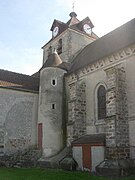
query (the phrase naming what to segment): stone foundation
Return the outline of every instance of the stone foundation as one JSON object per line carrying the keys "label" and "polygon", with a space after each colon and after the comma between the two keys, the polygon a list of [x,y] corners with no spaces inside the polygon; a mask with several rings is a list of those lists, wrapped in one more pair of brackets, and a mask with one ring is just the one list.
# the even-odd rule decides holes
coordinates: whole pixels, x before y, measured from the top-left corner
{"label": "stone foundation", "polygon": [[18,168],[25,167],[25,168],[30,167],[35,167],[37,165],[37,161],[41,156],[42,153],[41,150],[33,149],[26,149],[22,151],[20,151],[11,155],[6,155],[0,156],[0,167],[14,167]]}
{"label": "stone foundation", "polygon": [[101,176],[112,177],[116,177],[127,176],[133,174],[134,164],[132,160],[128,159],[124,160],[124,159],[122,160],[105,160],[99,164],[96,168],[96,170],[97,174]]}

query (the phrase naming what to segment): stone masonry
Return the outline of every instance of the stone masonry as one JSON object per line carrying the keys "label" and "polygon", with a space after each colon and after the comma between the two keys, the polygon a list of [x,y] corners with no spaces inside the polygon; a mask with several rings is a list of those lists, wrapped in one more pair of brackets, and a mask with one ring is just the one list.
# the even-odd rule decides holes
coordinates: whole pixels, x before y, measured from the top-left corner
{"label": "stone masonry", "polygon": [[86,83],[83,81],[77,81],[79,82],[75,82],[69,85],[69,92],[68,109],[68,115],[67,132],[67,145],[69,146],[73,140],[74,140],[86,134],[86,92],[85,94],[86,88]]}
{"label": "stone masonry", "polygon": [[107,107],[106,130],[106,157],[109,159],[124,159],[129,158],[129,152],[130,154],[129,145],[129,132],[128,117],[127,102],[126,89],[125,72],[124,67],[119,66],[115,66],[110,68],[106,70],[107,80],[107,104],[106,102]]}

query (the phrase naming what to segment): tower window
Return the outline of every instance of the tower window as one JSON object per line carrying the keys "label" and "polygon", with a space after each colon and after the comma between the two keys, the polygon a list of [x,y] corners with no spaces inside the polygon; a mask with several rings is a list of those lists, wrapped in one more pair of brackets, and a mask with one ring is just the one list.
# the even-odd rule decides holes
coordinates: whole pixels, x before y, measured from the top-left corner
{"label": "tower window", "polygon": [[106,91],[104,86],[102,85],[100,85],[97,92],[97,96],[98,104],[97,102],[98,108],[97,106],[98,110],[98,119],[102,119],[106,117]]}
{"label": "tower window", "polygon": [[54,104],[51,104],[51,109],[56,109],[56,104],[52,103]]}
{"label": "tower window", "polygon": [[58,46],[57,50],[58,54],[61,54],[62,52],[62,40],[61,38],[58,42]]}
{"label": "tower window", "polygon": [[57,82],[57,79],[52,79],[51,82],[52,85],[55,86],[56,86]]}

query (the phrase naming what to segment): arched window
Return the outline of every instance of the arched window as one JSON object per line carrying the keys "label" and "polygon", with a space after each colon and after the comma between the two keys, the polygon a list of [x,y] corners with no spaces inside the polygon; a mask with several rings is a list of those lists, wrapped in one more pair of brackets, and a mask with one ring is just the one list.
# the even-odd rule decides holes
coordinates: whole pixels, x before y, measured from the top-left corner
{"label": "arched window", "polygon": [[52,53],[52,47],[51,45],[48,49],[48,58]]}
{"label": "arched window", "polygon": [[59,39],[58,43],[58,47],[57,50],[58,54],[61,54],[62,52],[62,39]]}
{"label": "arched window", "polygon": [[97,104],[98,108],[97,106],[98,110],[98,119],[102,119],[106,117],[106,90],[104,86],[102,85],[100,85],[97,92],[97,102],[98,100]]}

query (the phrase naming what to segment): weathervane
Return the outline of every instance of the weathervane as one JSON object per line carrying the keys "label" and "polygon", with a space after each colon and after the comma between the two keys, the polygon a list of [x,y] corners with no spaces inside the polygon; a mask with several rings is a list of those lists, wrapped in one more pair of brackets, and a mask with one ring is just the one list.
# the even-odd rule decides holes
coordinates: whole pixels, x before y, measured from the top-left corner
{"label": "weathervane", "polygon": [[73,4],[72,9],[74,13],[75,4],[75,1],[73,1]]}

